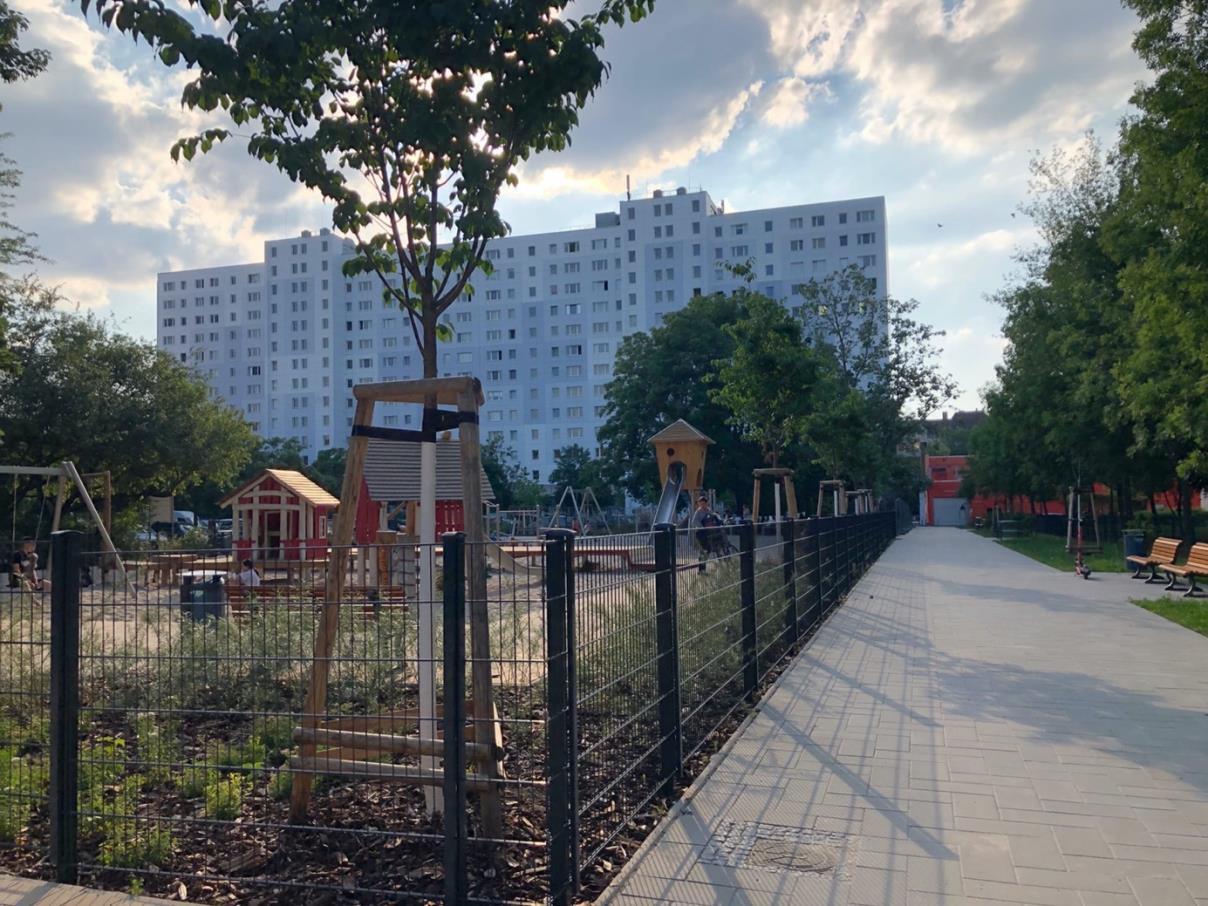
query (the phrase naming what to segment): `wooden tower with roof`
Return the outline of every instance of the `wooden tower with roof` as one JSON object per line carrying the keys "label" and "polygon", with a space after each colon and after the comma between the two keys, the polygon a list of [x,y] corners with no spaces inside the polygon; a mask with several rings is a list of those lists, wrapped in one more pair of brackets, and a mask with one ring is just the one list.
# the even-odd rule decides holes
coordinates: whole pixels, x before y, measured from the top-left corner
{"label": "wooden tower with roof", "polygon": [[703,479],[707,448],[715,442],[681,418],[652,436],[648,442],[655,447],[661,483],[665,486],[674,465],[683,469],[682,491],[700,491],[704,486]]}

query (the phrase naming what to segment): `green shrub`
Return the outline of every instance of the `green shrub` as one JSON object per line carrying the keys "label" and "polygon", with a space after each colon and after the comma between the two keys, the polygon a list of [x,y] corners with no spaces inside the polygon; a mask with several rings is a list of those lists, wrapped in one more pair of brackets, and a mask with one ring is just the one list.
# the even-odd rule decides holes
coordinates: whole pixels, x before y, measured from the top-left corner
{"label": "green shrub", "polygon": [[131,774],[123,778],[108,808],[109,813],[101,820],[100,829],[102,837],[99,850],[101,864],[117,868],[163,867],[171,856],[174,848],[174,841],[170,830],[149,819],[138,817],[141,790],[149,784],[149,778],[141,774]]}
{"label": "green shrub", "polygon": [[176,786],[183,797],[192,799],[202,796],[210,783],[217,775],[214,770],[205,765],[190,764],[184,766],[176,779]]}
{"label": "green shrub", "polygon": [[167,782],[171,776],[173,766],[180,763],[182,757],[178,740],[179,726],[174,720],[164,718],[152,713],[140,713],[135,716],[134,721],[138,755],[148,782],[153,785],[159,785]]}
{"label": "green shrub", "polygon": [[34,808],[45,795],[48,777],[47,765],[40,757],[20,755],[14,748],[0,748],[0,842],[13,842],[28,824]]}
{"label": "green shrub", "polygon": [[103,736],[85,743],[80,750],[78,775],[81,827],[86,831],[93,831],[99,828],[107,808],[107,793],[116,787],[125,770],[126,764],[126,741],[119,737]]}
{"label": "green shrub", "polygon": [[292,791],[292,775],[288,770],[280,769],[273,774],[270,782],[269,791],[271,796],[274,800],[281,801],[289,798]]}
{"label": "green shrub", "polygon": [[213,778],[206,786],[204,791],[206,816],[214,820],[231,821],[240,814],[246,789],[249,781],[243,774],[233,773]]}

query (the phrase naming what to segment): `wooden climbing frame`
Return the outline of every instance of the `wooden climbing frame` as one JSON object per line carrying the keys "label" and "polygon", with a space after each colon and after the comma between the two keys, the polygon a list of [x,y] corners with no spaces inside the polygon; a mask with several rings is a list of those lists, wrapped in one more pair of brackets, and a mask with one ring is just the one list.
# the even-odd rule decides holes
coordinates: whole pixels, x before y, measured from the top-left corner
{"label": "wooden climbing frame", "polygon": [[[315,641],[313,666],[300,728],[294,732],[301,751],[291,762],[294,772],[291,800],[291,820],[301,821],[307,813],[314,776],[322,772],[392,780],[437,789],[443,781],[442,771],[377,762],[369,759],[395,753],[409,753],[434,758],[443,751],[444,742],[436,738],[435,727],[425,728],[416,709],[373,715],[329,719],[325,716],[329,672],[339,624],[339,611],[348,569],[369,438],[408,442],[434,442],[441,431],[456,429],[459,435],[467,556],[466,573],[472,667],[471,686],[474,739],[466,744],[466,762],[477,767],[466,786],[479,792],[484,835],[497,838],[503,835],[503,821],[499,782],[502,778],[502,731],[492,696],[492,662],[490,654],[485,525],[480,481],[481,459],[478,413],[484,399],[479,380],[467,376],[356,385],[353,389],[356,405],[327,573],[322,618]],[[375,403],[408,403],[424,405],[423,427],[420,431],[374,427],[373,418]],[[392,731],[397,723],[420,724],[418,736],[400,736]],[[434,606],[434,602],[420,602],[420,607]]]}

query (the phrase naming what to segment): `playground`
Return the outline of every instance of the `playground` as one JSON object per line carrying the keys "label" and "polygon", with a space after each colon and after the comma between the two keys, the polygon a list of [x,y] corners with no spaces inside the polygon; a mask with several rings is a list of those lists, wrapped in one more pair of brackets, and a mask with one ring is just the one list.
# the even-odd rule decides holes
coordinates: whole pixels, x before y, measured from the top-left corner
{"label": "playground", "polygon": [[[111,547],[85,551],[79,533],[60,533],[43,550],[42,588],[19,587],[0,598],[0,750],[0,867],[18,873],[207,902],[284,901],[297,893],[361,899],[530,901],[595,896],[624,863],[678,789],[704,762],[895,535],[896,514],[866,512],[801,519],[789,478],[772,475],[777,520],[715,529],[672,522],[705,488],[707,438],[678,433],[651,440],[666,482],[657,527],[637,533],[580,535],[564,528],[500,543],[487,535],[489,489],[477,477],[477,383],[467,379],[356,387],[358,406],[341,496],[326,496],[289,473],[269,471],[228,494],[236,524],[233,552],[189,551],[133,556]],[[453,476],[389,491],[370,444],[411,444],[418,467],[439,438],[458,466]],[[374,404],[423,401],[437,398],[423,432],[396,432],[373,425]],[[381,527],[390,509],[407,515],[402,532]],[[438,513],[454,531],[435,535]]]}

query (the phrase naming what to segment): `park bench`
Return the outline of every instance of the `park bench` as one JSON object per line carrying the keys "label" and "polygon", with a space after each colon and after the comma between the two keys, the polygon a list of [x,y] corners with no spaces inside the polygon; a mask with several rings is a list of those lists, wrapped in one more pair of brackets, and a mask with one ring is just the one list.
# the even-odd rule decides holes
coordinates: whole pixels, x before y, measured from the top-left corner
{"label": "park bench", "polygon": [[1170,580],[1165,587],[1166,590],[1174,590],[1180,587],[1178,581],[1180,579],[1186,580],[1189,585],[1183,597],[1194,597],[1200,590],[1197,584],[1197,577],[1208,577],[1208,543],[1200,543],[1192,545],[1186,562],[1182,565],[1166,564],[1161,567]]}
{"label": "park bench", "polygon": [[[1147,585],[1159,581],[1158,570],[1166,566],[1174,564],[1181,541],[1177,539],[1165,537],[1159,537],[1154,541],[1149,554],[1145,556],[1130,555],[1125,559],[1136,568],[1132,576],[1133,579],[1145,578]],[[1150,570],[1148,576],[1144,574],[1146,569]]]}
{"label": "park bench", "polygon": [[[310,609],[322,605],[326,593],[322,586],[307,587],[262,585],[257,587],[246,586],[238,583],[229,583],[226,590],[228,603],[232,617],[241,618],[249,615],[253,604],[260,606],[282,606],[295,609]],[[406,612],[408,604],[404,587],[392,586],[369,587],[365,586],[351,586],[346,588],[343,597],[345,603],[358,605],[360,615],[366,618],[375,618],[383,612]]]}

